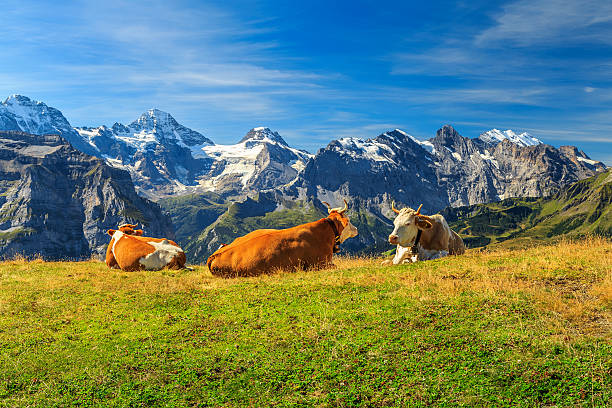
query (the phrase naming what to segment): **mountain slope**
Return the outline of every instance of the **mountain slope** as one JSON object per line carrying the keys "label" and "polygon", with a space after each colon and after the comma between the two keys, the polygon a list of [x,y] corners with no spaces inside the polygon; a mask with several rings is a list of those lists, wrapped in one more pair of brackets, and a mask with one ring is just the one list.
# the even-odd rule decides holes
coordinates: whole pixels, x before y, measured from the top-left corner
{"label": "mountain slope", "polygon": [[551,197],[527,200],[523,199],[508,199],[501,202],[454,208],[447,208],[442,213],[447,219],[452,228],[461,234],[470,246],[475,247],[509,241],[519,243],[532,240],[541,241],[560,236],[578,236],[589,234],[612,236],[612,169],[594,176],[577,182],[563,189]]}
{"label": "mountain slope", "polygon": [[193,156],[192,152],[200,152],[201,147],[214,144],[211,140],[199,133],[181,125],[168,113],[155,109],[150,109],[127,126],[116,122],[111,129],[104,126],[94,128],[77,128],[78,133],[98,150],[98,155],[105,158],[109,164],[129,171],[138,191],[145,196],[152,198],[188,192],[188,186],[197,184],[197,177],[209,170],[213,161],[201,155]]}
{"label": "mountain slope", "polygon": [[294,181],[312,155],[307,152],[290,147],[278,133],[264,127],[258,127],[250,130],[236,145],[219,145],[205,146],[201,149],[204,154],[214,160],[210,172],[199,179],[200,186],[205,190],[227,195],[243,195],[247,192],[255,192],[276,188]]}
{"label": "mountain slope", "polygon": [[0,104],[0,130],[15,130],[37,135],[52,134],[58,134],[68,141],[75,148],[85,153],[92,155],[96,155],[96,149],[81,137],[78,132],[74,129],[60,111],[54,108],[48,106],[42,102],[32,100],[26,96],[18,95],[12,95]]}
{"label": "mountain slope", "polygon": [[104,161],[76,150],[63,139],[55,135],[33,135],[17,131],[7,132],[1,131],[0,136],[0,257],[9,257],[19,254],[30,256],[39,255],[46,259],[81,259],[104,254],[109,238],[105,231],[127,221],[141,224],[147,234],[174,237],[170,220],[157,205],[137,195],[127,172],[106,165]]}
{"label": "mountain slope", "polygon": [[110,129],[104,126],[96,128],[77,128],[80,134],[99,149],[99,153],[112,165],[129,171],[139,192],[153,199],[157,199],[180,195],[208,192],[224,195],[244,198],[246,194],[278,187],[293,181],[311,155],[307,152],[291,148],[279,134],[263,127],[250,130],[239,143],[232,145],[216,145],[209,139],[198,133],[179,124],[167,113],[153,109],[146,112],[128,126],[117,123]]}

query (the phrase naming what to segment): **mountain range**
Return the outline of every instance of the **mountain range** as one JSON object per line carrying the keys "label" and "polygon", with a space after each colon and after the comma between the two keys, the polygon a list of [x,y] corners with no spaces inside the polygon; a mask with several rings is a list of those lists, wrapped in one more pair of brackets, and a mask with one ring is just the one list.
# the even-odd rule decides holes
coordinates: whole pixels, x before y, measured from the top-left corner
{"label": "mountain range", "polygon": [[372,139],[344,138],[334,140],[314,154],[290,147],[278,133],[264,127],[253,128],[234,145],[219,145],[200,133],[181,125],[169,114],[156,109],[148,110],[129,125],[117,123],[110,127],[105,126],[73,128],[59,110],[19,95],[13,95],[0,105],[0,129],[24,131],[33,134],[57,133],[78,150],[101,159],[109,166],[128,171],[138,194],[160,203],[170,214],[176,227],[178,241],[191,249],[192,261],[199,261],[218,246],[250,228],[279,226],[280,220],[306,221],[324,214],[323,200],[335,204],[347,198],[360,234],[356,239],[347,241],[346,247],[350,252],[386,248],[386,236],[393,217],[389,207],[392,199],[400,206],[424,206],[424,212],[433,213],[449,206],[455,207],[502,200],[509,197],[539,197],[553,195],[567,185],[605,170],[604,164],[593,160],[573,146],[552,147],[528,134],[492,129],[475,138],[462,137],[452,126],[445,125],[429,140],[420,140],[399,129],[384,133]]}

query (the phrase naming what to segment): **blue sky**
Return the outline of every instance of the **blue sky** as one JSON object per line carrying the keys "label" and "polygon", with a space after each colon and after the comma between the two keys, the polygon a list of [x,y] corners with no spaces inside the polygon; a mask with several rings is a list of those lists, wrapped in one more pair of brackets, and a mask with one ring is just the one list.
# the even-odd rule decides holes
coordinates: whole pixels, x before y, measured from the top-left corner
{"label": "blue sky", "polygon": [[612,1],[522,0],[505,2],[475,1],[334,1],[287,2],[283,1],[96,1],[36,2],[7,0],[2,4],[0,46],[0,98],[18,92],[60,109],[74,126],[112,125],[115,121],[129,123],[151,106],[170,112],[180,123],[206,134],[217,143],[234,143],[252,127],[267,126],[280,132],[290,144],[315,152],[332,139],[345,136],[372,137],[396,126],[420,138],[431,138],[442,124],[452,123],[462,135],[473,137],[493,127],[528,132],[552,145],[575,144],[593,157],[612,165]]}

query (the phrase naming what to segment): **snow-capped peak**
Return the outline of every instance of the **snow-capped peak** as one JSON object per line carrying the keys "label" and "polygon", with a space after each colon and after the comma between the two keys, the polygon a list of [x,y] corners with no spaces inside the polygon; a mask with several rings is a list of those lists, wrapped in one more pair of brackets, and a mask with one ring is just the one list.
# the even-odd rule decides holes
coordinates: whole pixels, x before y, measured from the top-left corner
{"label": "snow-capped peak", "polygon": [[257,127],[252,129],[241,139],[239,143],[242,143],[248,141],[266,141],[266,139],[273,142],[276,142],[284,146],[288,146],[285,140],[278,133],[273,131],[266,127]]}
{"label": "snow-capped peak", "polygon": [[497,129],[493,129],[483,133],[479,137],[479,139],[487,143],[493,144],[497,144],[503,141],[503,140],[507,140],[520,146],[531,146],[536,145],[544,143],[536,138],[525,132],[518,134],[513,131],[509,129],[504,131],[501,131]]}
{"label": "snow-capped peak", "polygon": [[150,109],[143,113],[133,122],[129,126],[134,129],[151,131],[164,130],[163,127],[172,127],[177,123],[173,117],[169,113],[156,109]]}
{"label": "snow-capped peak", "polygon": [[42,102],[34,101],[28,97],[23,95],[17,94],[13,94],[8,97],[7,98],[4,102],[5,105],[11,105],[16,103],[23,104],[31,103],[32,104],[42,104]]}
{"label": "snow-capped peak", "polygon": [[163,143],[164,140],[171,140],[186,146],[201,146],[215,144],[203,135],[178,123],[169,113],[156,109],[149,109],[138,117],[137,119],[127,126],[117,123],[112,127],[117,133],[130,134],[122,136],[130,138],[123,141],[130,143],[140,145],[145,145],[151,142],[158,142]]}
{"label": "snow-capped peak", "polygon": [[79,150],[86,153],[95,155],[96,149],[87,142],[83,140],[79,134],[74,130],[68,121],[59,110],[48,106],[45,103],[33,100],[26,96],[17,94],[13,94],[0,104],[0,126],[9,130],[19,130],[37,135],[48,134],[58,134],[64,138]]}
{"label": "snow-capped peak", "polygon": [[430,153],[435,153],[435,150],[432,143],[428,141],[422,141],[400,129],[395,129],[391,132],[385,132],[383,135],[393,138],[395,137],[394,134],[400,134],[406,138],[410,139],[410,140],[419,145],[424,149]]}

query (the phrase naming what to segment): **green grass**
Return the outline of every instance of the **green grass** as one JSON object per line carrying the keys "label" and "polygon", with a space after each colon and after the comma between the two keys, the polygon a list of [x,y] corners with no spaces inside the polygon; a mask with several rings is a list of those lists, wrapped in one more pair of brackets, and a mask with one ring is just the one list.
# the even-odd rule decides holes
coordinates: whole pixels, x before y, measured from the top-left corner
{"label": "green grass", "polygon": [[612,341],[610,331],[612,292],[612,244],[608,240],[592,239],[520,250],[470,251],[465,256],[394,267],[379,267],[380,259],[337,259],[337,270],[284,273],[256,278],[226,280],[210,276],[205,268],[197,267],[192,271],[127,272],[109,270],[100,262],[54,263],[17,261],[0,264],[0,406],[178,406],[482,406],[511,406],[604,407],[612,396]]}
{"label": "green grass", "polygon": [[204,193],[200,194],[192,194],[164,199],[157,202],[171,217],[176,230],[176,238],[179,243],[186,244],[192,242],[211,224],[222,214],[227,210],[228,206],[223,198],[213,193]]}
{"label": "green grass", "polygon": [[0,242],[6,242],[11,241],[18,237],[29,234],[33,233],[36,231],[32,228],[28,228],[18,227],[13,230],[9,232],[0,232]]}

